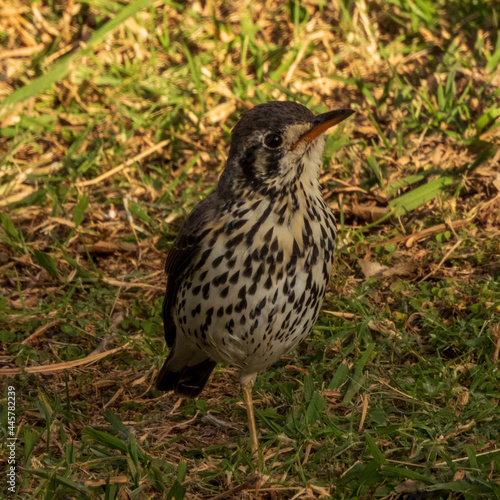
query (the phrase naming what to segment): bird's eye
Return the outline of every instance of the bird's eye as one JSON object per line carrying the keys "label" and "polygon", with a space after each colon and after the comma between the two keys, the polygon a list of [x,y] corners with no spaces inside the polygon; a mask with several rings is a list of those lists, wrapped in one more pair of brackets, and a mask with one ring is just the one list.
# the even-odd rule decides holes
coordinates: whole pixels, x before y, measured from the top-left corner
{"label": "bird's eye", "polygon": [[281,136],[278,136],[280,135],[273,133],[271,133],[266,136],[265,135],[264,141],[265,145],[270,148],[277,148],[281,146],[283,141]]}

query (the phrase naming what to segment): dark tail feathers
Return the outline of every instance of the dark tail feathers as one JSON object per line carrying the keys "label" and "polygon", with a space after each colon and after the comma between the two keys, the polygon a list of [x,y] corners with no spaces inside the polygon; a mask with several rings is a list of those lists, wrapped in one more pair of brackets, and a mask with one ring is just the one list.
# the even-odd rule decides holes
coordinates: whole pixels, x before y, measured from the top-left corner
{"label": "dark tail feathers", "polygon": [[194,398],[198,396],[202,391],[207,382],[209,377],[217,363],[209,359],[207,359],[195,366],[185,366],[181,371],[175,372],[169,368],[169,358],[167,358],[156,379],[156,389],[166,391],[174,390],[176,394],[183,397]]}

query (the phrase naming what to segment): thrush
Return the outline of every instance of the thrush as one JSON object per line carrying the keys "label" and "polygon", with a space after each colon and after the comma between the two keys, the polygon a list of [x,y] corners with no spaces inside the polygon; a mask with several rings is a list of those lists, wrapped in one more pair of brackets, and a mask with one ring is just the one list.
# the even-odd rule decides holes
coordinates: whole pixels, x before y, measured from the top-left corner
{"label": "thrush", "polygon": [[228,159],[216,189],[189,214],[166,259],[167,289],[162,311],[167,345],[171,350],[156,380],[157,389],[168,391],[173,390],[180,396],[194,398],[200,394],[216,364],[220,362],[238,366],[249,423],[252,450],[257,451],[258,443],[253,407],[252,389],[258,373],[263,371],[307,336],[318,317],[333,264],[336,232],[334,215],[322,196],[318,176],[325,144],[324,131],[353,114],[351,109],[339,109],[315,116],[309,109],[299,103],[278,101],[261,104],[245,112],[234,128]]}

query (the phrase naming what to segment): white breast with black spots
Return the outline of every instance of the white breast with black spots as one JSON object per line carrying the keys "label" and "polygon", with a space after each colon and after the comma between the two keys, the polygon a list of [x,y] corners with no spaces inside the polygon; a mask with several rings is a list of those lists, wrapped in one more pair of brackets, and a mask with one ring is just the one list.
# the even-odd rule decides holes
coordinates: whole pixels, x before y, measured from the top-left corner
{"label": "white breast with black spots", "polygon": [[244,374],[263,370],[296,345],[307,335],[317,318],[333,262],[335,227],[333,215],[320,196],[298,200],[304,204],[301,210],[291,211],[264,199],[251,202],[237,202],[220,219],[212,224],[212,231],[205,240],[200,256],[194,263],[189,278],[185,279],[179,291],[175,308],[177,332],[187,342],[192,342],[205,351],[212,359],[241,367]]}

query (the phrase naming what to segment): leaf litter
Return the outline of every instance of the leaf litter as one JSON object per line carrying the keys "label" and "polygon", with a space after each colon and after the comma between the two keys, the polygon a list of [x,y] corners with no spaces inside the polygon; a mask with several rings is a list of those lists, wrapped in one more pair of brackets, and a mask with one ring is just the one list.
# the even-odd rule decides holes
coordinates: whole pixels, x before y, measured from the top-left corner
{"label": "leaf litter", "polygon": [[[407,401],[420,401],[426,392],[437,419],[449,406],[423,376],[423,392],[413,396],[415,374],[408,370],[430,356],[425,345],[433,341],[444,361],[440,377],[458,371],[454,408],[464,415],[478,402],[468,374],[487,359],[498,365],[498,291],[485,284],[499,272],[500,189],[498,169],[500,142],[498,49],[487,19],[479,29],[457,29],[442,1],[415,24],[415,12],[383,1],[359,2],[346,9],[343,2],[290,4],[288,9],[269,1],[237,4],[190,2],[185,6],[160,2],[120,4],[85,4],[77,1],[27,4],[18,0],[1,4],[4,39],[0,53],[2,105],[0,119],[0,209],[0,302],[3,376],[21,373],[24,443],[37,436],[30,455],[26,455],[23,494],[31,494],[46,479],[33,473],[55,465],[70,441],[79,445],[84,461],[69,458],[66,467],[73,481],[100,494],[114,486],[124,495],[144,486],[151,496],[184,491],[187,498],[210,498],[228,494],[245,498],[322,498],[346,488],[341,482],[357,466],[384,455],[376,446],[402,439],[380,435],[368,447],[372,455],[363,455],[364,432],[377,432],[377,425],[412,411]],[[277,367],[280,390],[269,374],[261,377],[256,397],[271,477],[257,490],[239,442],[246,434],[234,369],[220,366],[200,401],[188,402],[150,391],[160,359],[165,356],[159,312],[165,282],[162,271],[165,254],[187,212],[213,188],[226,159],[229,133],[241,111],[263,100],[292,98],[320,111],[351,105],[356,117],[327,138],[326,162],[320,178],[325,196],[339,217],[341,233],[338,261],[322,319],[312,335],[333,361],[310,365],[317,347],[311,339]],[[470,443],[480,442],[477,456],[495,457],[494,429],[485,421],[464,428]],[[323,413],[315,413],[306,386],[313,375],[336,420],[330,428]],[[469,352],[454,335],[467,316],[469,331],[486,330],[492,342],[488,351],[473,336],[467,340],[478,353]],[[308,453],[299,457],[309,481],[305,487],[293,469],[284,469],[299,441]],[[340,451],[335,425],[345,430],[353,417],[360,433],[352,437],[352,450]],[[466,459],[451,430],[444,438],[453,461],[474,460],[470,447]],[[129,466],[110,469],[97,466],[103,456],[126,456]],[[112,411],[148,450],[139,452],[117,423],[104,409]],[[57,487],[71,493],[79,489],[58,471]],[[317,417],[318,426],[301,427],[301,410]],[[494,408],[498,395],[487,383],[484,396]],[[398,458],[406,471],[416,459],[402,453]],[[372,276],[382,283],[365,291],[362,283]],[[434,56],[447,49],[456,66]],[[443,481],[462,480],[466,469],[460,469]],[[427,451],[425,438],[414,434],[415,446]],[[373,492],[381,477],[358,487]],[[364,323],[378,342],[376,351],[363,327]],[[105,429],[105,434],[81,435],[87,429]],[[335,457],[322,464],[320,449]],[[392,417],[384,415],[383,404],[392,405]],[[189,463],[189,474],[183,477],[181,463]],[[377,370],[396,378],[381,381]],[[296,388],[292,400],[287,388],[292,381]],[[294,444],[283,449],[279,436]],[[396,492],[399,483],[384,475]],[[220,473],[223,459],[232,465]]]}

